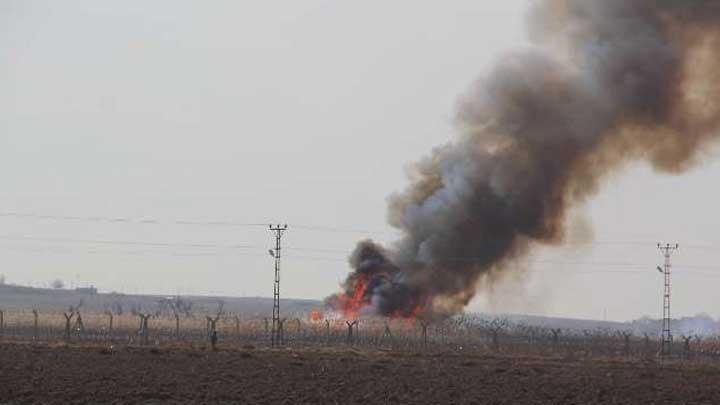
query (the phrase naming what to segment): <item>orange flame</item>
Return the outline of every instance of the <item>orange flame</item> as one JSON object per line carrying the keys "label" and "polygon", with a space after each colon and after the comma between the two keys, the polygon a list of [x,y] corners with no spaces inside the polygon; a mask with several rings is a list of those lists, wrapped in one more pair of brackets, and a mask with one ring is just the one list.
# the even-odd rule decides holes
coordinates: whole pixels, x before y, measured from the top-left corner
{"label": "orange flame", "polygon": [[[370,299],[372,298],[367,294],[370,287],[370,276],[359,273],[352,281],[352,288],[345,289],[348,291],[337,296],[337,308],[348,318],[355,318],[359,315],[363,308],[371,304]],[[393,319],[401,319],[412,323],[429,311],[431,304],[430,299],[426,297],[421,299],[412,307],[408,309],[401,309],[385,316]],[[389,278],[388,274],[382,273],[374,275],[374,277],[380,277]]]}
{"label": "orange flame", "polygon": [[369,305],[369,300],[365,297],[368,287],[367,276],[361,275],[354,280],[354,287],[351,295],[342,294],[338,297],[340,308],[345,315],[351,317],[356,317],[359,313],[363,306]]}
{"label": "orange flame", "polygon": [[313,309],[310,313],[309,317],[311,321],[315,322],[319,322],[323,320],[324,316],[322,312],[316,309]]}

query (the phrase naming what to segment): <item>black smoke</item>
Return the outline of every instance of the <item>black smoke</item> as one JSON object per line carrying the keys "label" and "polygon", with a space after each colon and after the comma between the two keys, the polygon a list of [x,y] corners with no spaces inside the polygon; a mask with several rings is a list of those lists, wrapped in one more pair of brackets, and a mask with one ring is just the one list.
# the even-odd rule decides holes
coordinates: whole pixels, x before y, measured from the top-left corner
{"label": "black smoke", "polygon": [[385,248],[368,241],[361,242],[351,257],[352,272],[344,284],[344,293],[329,300],[353,294],[359,276],[371,280],[364,297],[368,310],[384,315],[408,315],[421,306],[424,312],[458,311],[470,301],[487,276],[504,270],[506,261],[525,255],[534,244],[562,244],[568,227],[567,210],[596,193],[604,177],[630,161],[645,160],[660,172],[680,172],[691,167],[702,156],[720,128],[720,0],[543,0],[534,2],[527,17],[532,46],[503,56],[491,72],[478,80],[459,98],[456,117],[458,138],[437,148],[413,166],[408,189],[390,197],[388,222],[403,233],[399,241]]}

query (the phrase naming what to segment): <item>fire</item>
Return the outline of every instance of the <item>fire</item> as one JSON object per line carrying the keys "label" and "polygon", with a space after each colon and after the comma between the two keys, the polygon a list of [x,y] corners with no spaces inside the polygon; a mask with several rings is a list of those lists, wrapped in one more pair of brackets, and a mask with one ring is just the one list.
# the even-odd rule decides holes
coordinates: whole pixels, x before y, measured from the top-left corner
{"label": "fire", "polygon": [[[349,287],[345,289],[345,292],[337,295],[334,307],[342,313],[348,319],[356,318],[362,313],[364,308],[372,306],[371,301],[374,294],[373,290],[379,285],[384,282],[389,284],[390,278],[385,272],[371,276],[364,274],[359,274],[353,278]],[[392,319],[400,319],[413,321],[430,311],[430,300],[427,298],[417,298],[412,306],[406,309],[399,309],[393,312],[383,315]]]}
{"label": "fire", "polygon": [[389,318],[393,319],[404,320],[410,324],[414,324],[418,320],[424,316],[431,312],[431,304],[429,299],[423,299],[419,302],[416,302],[410,309],[406,310],[398,310],[389,315]]}
{"label": "fire", "polygon": [[355,317],[360,313],[362,307],[369,305],[369,298],[365,296],[368,289],[368,280],[366,275],[359,275],[354,281],[354,285],[351,294],[342,294],[338,296],[339,308],[346,316]]}
{"label": "fire", "polygon": [[405,319],[409,321],[414,321],[426,311],[426,305],[416,305],[409,311],[405,312],[401,311],[397,311],[390,316],[391,318],[396,319]]}
{"label": "fire", "polygon": [[315,322],[319,322],[323,320],[324,316],[322,312],[316,309],[313,309],[310,313],[309,317],[311,321]]}

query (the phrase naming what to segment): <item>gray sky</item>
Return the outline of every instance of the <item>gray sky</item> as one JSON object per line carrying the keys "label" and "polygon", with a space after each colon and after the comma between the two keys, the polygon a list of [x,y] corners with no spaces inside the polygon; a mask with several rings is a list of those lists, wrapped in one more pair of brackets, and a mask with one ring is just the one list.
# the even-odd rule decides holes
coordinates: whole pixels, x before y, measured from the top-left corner
{"label": "gray sky", "polygon": [[[393,241],[394,231],[385,224],[386,196],[405,185],[403,167],[453,137],[452,118],[456,97],[505,51],[525,45],[524,0],[496,2],[471,1],[175,1],[9,1],[0,2],[0,111],[0,213],[33,213],[55,217],[112,218],[116,221],[0,216],[0,270],[11,282],[45,284],[56,278],[132,293],[270,295],[272,279],[271,234],[261,226],[187,225],[175,221],[258,223],[288,222],[282,291],[286,297],[321,298],[333,292],[348,270],[345,257],[359,238]],[[720,298],[713,286],[719,282],[717,220],[719,163],[709,155],[706,164],[680,177],[657,176],[645,165],[630,166],[610,179],[599,196],[580,210],[594,230],[595,244],[540,250],[520,266],[527,271],[475,300],[470,309],[504,311],[619,320],[661,313],[661,278],[654,267],[662,261],[655,242],[680,242],[674,277],[674,315],[706,312],[718,317]]]}

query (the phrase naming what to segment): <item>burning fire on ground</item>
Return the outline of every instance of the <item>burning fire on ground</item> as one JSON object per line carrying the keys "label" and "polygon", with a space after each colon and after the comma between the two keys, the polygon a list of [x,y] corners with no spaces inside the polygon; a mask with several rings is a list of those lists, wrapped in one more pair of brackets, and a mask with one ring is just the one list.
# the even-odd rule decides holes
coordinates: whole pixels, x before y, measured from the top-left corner
{"label": "burning fire on ground", "polygon": [[320,310],[314,309],[310,312],[309,317],[309,319],[313,322],[319,322],[323,320],[324,318],[324,314]]}

